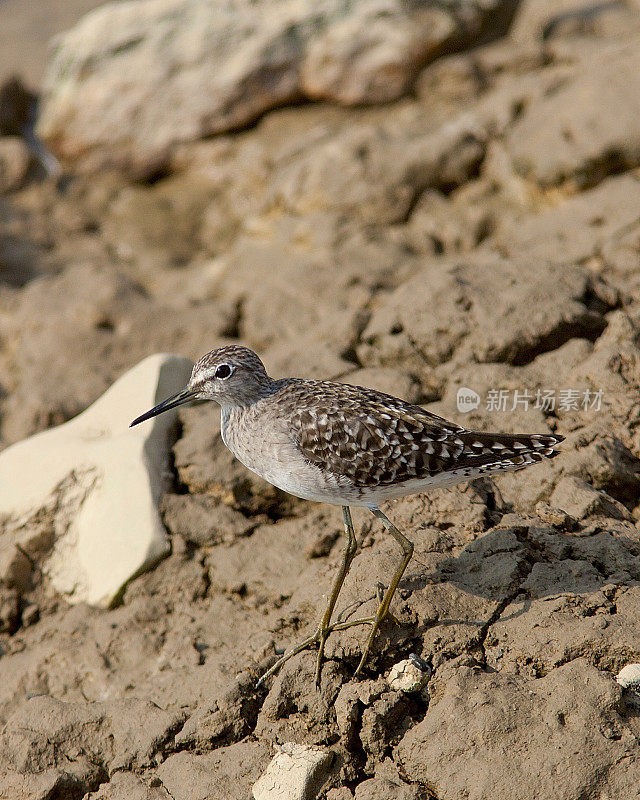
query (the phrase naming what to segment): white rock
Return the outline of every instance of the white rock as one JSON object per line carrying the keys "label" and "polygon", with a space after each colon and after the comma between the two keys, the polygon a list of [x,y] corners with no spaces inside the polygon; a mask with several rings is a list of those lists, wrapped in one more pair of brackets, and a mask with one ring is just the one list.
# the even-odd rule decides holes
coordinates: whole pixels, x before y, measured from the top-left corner
{"label": "white rock", "polygon": [[616,681],[624,688],[634,690],[640,690],[640,664],[636,663],[631,663],[622,668],[616,677]]}
{"label": "white rock", "polygon": [[405,93],[431,55],[459,30],[459,23],[444,5],[440,8],[414,7],[412,14],[409,5],[393,0],[378,0],[371,2],[354,4],[352,12],[310,43],[309,52],[301,71],[303,89],[308,97],[333,100],[345,105],[368,103],[381,103],[396,99]]}
{"label": "white rock", "polygon": [[616,678],[617,683],[623,687],[627,693],[627,702],[632,706],[636,708],[640,708],[640,664],[637,663],[628,664],[621,669]]}
{"label": "white rock", "polygon": [[252,793],[255,800],[314,800],[325,778],[333,757],[331,752],[318,747],[307,746],[287,741],[281,746],[263,774],[253,786]]}
{"label": "white rock", "polygon": [[397,691],[408,693],[420,691],[427,683],[432,673],[432,671],[428,664],[413,654],[411,657],[395,664],[389,672],[388,681],[391,688]]}
{"label": "white rock", "polygon": [[102,607],[109,607],[129,579],[167,553],[168,543],[157,506],[165,484],[170,441],[168,436],[177,411],[170,411],[134,428],[128,427],[132,419],[184,386],[188,380],[192,366],[188,359],[166,354],[150,356],[125,374],[96,402],[73,420],[17,443],[0,453],[0,515],[8,529],[26,527],[35,515],[49,514],[56,534],[53,549],[43,568],[57,590],[65,594],[71,602],[85,602]]}

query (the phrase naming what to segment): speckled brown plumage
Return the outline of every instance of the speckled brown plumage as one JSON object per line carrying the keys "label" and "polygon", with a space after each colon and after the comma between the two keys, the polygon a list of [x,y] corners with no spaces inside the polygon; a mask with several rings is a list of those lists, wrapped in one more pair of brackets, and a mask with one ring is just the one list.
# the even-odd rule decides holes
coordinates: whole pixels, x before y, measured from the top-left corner
{"label": "speckled brown plumage", "polygon": [[549,435],[517,435],[477,433],[391,396],[366,388],[320,381],[289,380],[283,383],[270,399],[290,421],[291,429],[302,454],[322,471],[345,477],[357,487],[371,488],[436,477],[441,474],[467,470],[483,472],[518,468],[558,454],[551,448],[564,437]]}
{"label": "speckled brown plumage", "polygon": [[[324,646],[330,631],[364,623],[372,627],[355,674],[361,672],[379,626],[388,614],[390,603],[414,551],[411,543],[378,508],[380,502],[438,486],[452,485],[484,475],[519,469],[557,454],[553,447],[564,438],[555,434],[512,435],[474,432],[394,397],[370,389],[323,381],[270,378],[257,355],[245,347],[229,346],[207,353],[195,365],[188,387],[134,420],[133,425],[193,399],[215,400],[222,408],[222,439],[236,457],[250,469],[274,485],[301,498],[342,505],[347,541],[342,561],[317,630],[281,658],[260,678],[261,683],[293,655],[317,643],[316,682],[319,686]],[[331,620],[341,588],[357,550],[350,511],[351,504],[368,507],[402,548],[402,557],[373,616],[332,624]]]}

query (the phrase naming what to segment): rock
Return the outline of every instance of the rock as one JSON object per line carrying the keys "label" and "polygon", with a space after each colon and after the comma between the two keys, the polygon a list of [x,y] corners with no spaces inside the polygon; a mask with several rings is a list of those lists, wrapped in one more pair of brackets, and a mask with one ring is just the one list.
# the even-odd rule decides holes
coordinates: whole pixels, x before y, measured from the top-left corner
{"label": "rock", "polygon": [[[161,415],[151,423],[129,430],[128,424],[135,416],[184,386],[190,374],[191,363],[187,359],[166,355],[157,355],[148,358],[114,384],[109,391],[81,415],[63,425],[36,435],[7,449],[0,454],[0,514],[9,519],[5,526],[23,527],[41,513],[49,518],[55,531],[54,550],[43,566],[54,587],[72,602],[86,602],[103,607],[109,606],[119,595],[127,581],[168,553],[168,544],[157,506],[165,485],[170,431],[175,420],[175,412]],[[40,465],[34,473],[33,463]]]}
{"label": "rock", "polygon": [[630,514],[623,504],[603,492],[599,491],[585,481],[575,477],[564,477],[558,483],[550,499],[551,505],[561,509],[574,518],[580,520],[590,516],[598,514],[617,519],[631,519]]}
{"label": "rock", "polygon": [[252,787],[252,793],[254,800],[313,800],[328,777],[328,771],[334,755],[326,749],[301,745],[291,742],[284,742],[264,773]]}
{"label": "rock", "polygon": [[526,110],[513,126],[507,137],[506,144],[518,173],[547,186],[572,178],[580,186],[592,186],[607,175],[637,166],[640,152],[640,128],[638,113],[638,103],[640,75],[640,49],[636,40],[611,48],[580,66],[575,78]]}
{"label": "rock", "polygon": [[616,676],[617,683],[623,687],[626,691],[627,702],[636,709],[640,709],[640,664],[634,663],[625,665]]}
{"label": "rock", "polygon": [[[302,89],[308,98],[332,100],[345,105],[388,102],[402,96],[410,87],[420,68],[442,50],[460,30],[460,24],[446,7],[432,8],[415,6],[414,10],[393,0],[356,4],[352,13],[337,21],[311,41],[301,72]],[[473,17],[475,9],[471,9],[469,4],[467,8]]]}
{"label": "rock", "polygon": [[155,753],[165,745],[185,717],[180,713],[163,711],[150,702],[135,700],[114,701],[107,703],[66,703],[47,696],[36,696],[25,702],[9,718],[0,735],[0,774],[5,768],[21,774],[44,773],[52,767],[64,773],[70,765],[69,771],[83,781],[91,784],[96,777],[102,778],[118,770],[150,766]]}
{"label": "rock", "polygon": [[[594,339],[607,326],[603,317],[587,306],[590,280],[580,268],[568,267],[560,273],[553,267],[536,261],[535,267],[525,257],[507,262],[490,255],[470,258],[466,263],[442,261],[431,264],[384,299],[374,312],[362,335],[362,343],[356,351],[365,366],[391,365],[400,361],[419,376],[424,374],[427,366],[433,367],[454,359],[474,358],[481,362],[507,362],[514,365],[527,364],[543,351],[554,349],[575,335]],[[522,309],[534,307],[540,311],[534,315],[523,313]]]}
{"label": "rock", "polygon": [[26,177],[31,159],[29,151],[23,139],[13,136],[0,137],[0,194],[20,188]]}
{"label": "rock", "polygon": [[623,688],[635,691],[640,688],[640,664],[628,664],[616,675],[616,680]]}
{"label": "rock", "polygon": [[[568,800],[587,793],[604,772],[612,781],[616,772],[629,770],[640,779],[640,762],[633,755],[636,740],[631,728],[620,716],[618,706],[621,689],[607,676],[588,664],[584,659],[576,659],[535,681],[499,673],[492,674],[451,662],[438,675],[438,686],[432,688],[432,699],[424,720],[409,731],[400,744],[398,753],[404,768],[405,779],[428,785],[441,800],[453,800],[464,796],[472,800],[488,800],[499,795],[506,800],[519,800],[534,796],[540,800]],[[534,758],[522,758],[523,752],[536,753]]]}
{"label": "rock", "polygon": [[396,0],[367,0],[354,5],[345,0],[307,4],[291,0],[258,3],[243,0],[221,5],[213,0],[145,0],[138,2],[112,3],[86,16],[78,25],[59,39],[44,81],[44,94],[38,127],[39,135],[58,153],[70,159],[89,154],[95,163],[107,161],[131,164],[139,173],[152,173],[177,144],[245,126],[270,109],[307,97],[321,97],[343,103],[387,102],[404,94],[422,66],[437,53],[475,38],[491,17],[509,4],[501,0],[465,3],[461,8],[426,9]]}
{"label": "rock", "polygon": [[[79,24],[59,40],[57,52],[45,75],[43,105],[38,125],[39,135],[67,159],[104,148],[106,158],[131,164],[140,172],[151,172],[168,154],[168,148],[175,144],[248,124],[269,108],[298,99],[300,92],[296,73],[302,60],[304,42],[314,26],[312,14],[274,14],[259,6],[234,3],[223,5],[206,0],[192,4],[182,0],[148,0],[107,5],[86,16]],[[337,10],[335,2],[319,19],[326,22],[328,14]],[[122,80],[124,73],[137,76],[134,82]],[[159,105],[156,93],[161,85],[163,100]]]}
{"label": "rock", "polygon": [[173,800],[194,800],[194,798],[224,798],[224,800],[247,800],[252,785],[264,769],[270,758],[271,749],[269,745],[263,742],[243,742],[202,754],[198,754],[184,751],[171,755],[157,768],[157,776]]}
{"label": "rock", "polygon": [[416,656],[412,657],[397,663],[392,667],[387,679],[391,688],[397,691],[401,691],[407,693],[418,692],[426,685],[432,672],[428,664]]}

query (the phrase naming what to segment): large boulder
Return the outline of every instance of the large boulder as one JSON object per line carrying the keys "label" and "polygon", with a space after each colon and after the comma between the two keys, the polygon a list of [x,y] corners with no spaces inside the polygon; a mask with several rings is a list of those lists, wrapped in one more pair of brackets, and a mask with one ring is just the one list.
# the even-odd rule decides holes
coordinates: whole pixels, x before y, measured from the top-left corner
{"label": "large boulder", "polygon": [[501,0],[468,0],[463,3],[444,3],[435,8],[393,0],[363,0],[354,4],[347,0],[254,2],[247,0],[139,0],[109,4],[91,13],[58,41],[44,81],[44,95],[38,128],[40,136],[62,156],[73,158],[90,154],[97,160],[124,162],[143,172],[154,171],[175,144],[246,126],[270,109],[306,98],[321,98],[348,105],[385,102],[402,96],[410,87],[421,67],[436,55],[477,37],[488,17],[509,4]]}

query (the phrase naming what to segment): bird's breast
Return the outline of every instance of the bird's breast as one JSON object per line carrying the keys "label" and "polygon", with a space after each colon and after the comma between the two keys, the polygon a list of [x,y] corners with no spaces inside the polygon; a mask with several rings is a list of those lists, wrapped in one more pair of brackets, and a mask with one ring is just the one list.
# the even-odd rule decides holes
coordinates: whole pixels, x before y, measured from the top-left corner
{"label": "bird's breast", "polygon": [[222,437],[225,444],[238,459],[248,468],[271,483],[279,486],[287,475],[296,467],[296,463],[303,460],[292,437],[278,419],[269,419],[250,406],[249,408],[234,409],[222,415]]}
{"label": "bird's breast", "polygon": [[250,408],[223,410],[221,430],[223,441],[236,458],[250,470],[278,488],[304,499],[337,503],[334,495],[336,486],[334,481],[306,459],[297,446],[294,431],[289,430],[280,418],[271,419],[256,409]]}

